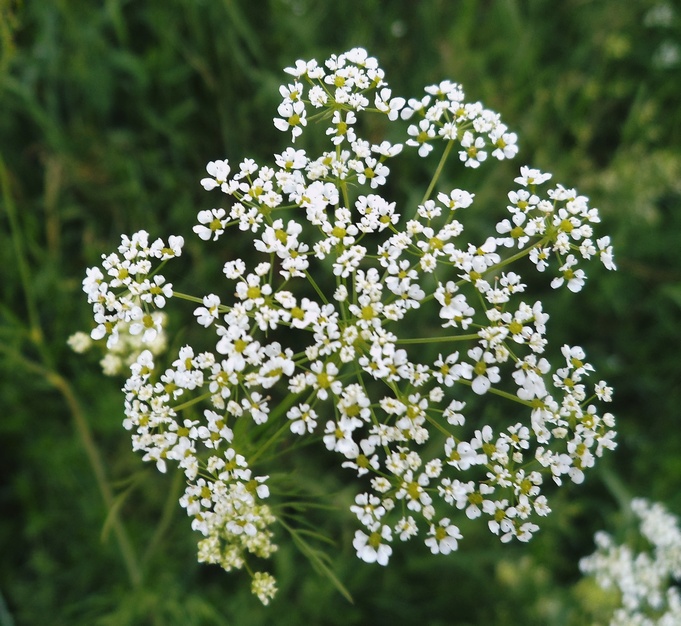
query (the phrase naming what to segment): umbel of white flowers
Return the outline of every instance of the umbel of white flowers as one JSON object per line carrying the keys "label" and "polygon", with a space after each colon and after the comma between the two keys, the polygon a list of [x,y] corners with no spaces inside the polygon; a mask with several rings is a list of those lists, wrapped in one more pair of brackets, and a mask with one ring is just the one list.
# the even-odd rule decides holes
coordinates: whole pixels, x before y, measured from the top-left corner
{"label": "umbel of white flowers", "polygon": [[610,626],[675,626],[681,623],[681,596],[678,585],[681,580],[681,531],[678,518],[668,512],[661,503],[653,503],[641,497],[631,501],[631,508],[639,523],[637,538],[638,549],[626,544],[619,545],[607,532],[599,531],[595,537],[597,552],[580,560],[580,567],[583,573],[594,576],[599,586],[606,590],[616,590],[620,595],[619,605],[612,613]]}
{"label": "umbel of white flowers", "polygon": [[[528,541],[550,509],[543,487],[547,475],[558,485],[566,478],[578,484],[603,450],[614,447],[614,417],[597,406],[611,400],[611,389],[595,375],[581,347],[564,345],[554,367],[547,358],[547,312],[528,293],[522,271],[549,274],[551,286],[577,292],[585,285],[585,264],[599,259],[608,269],[615,269],[609,236],[596,236],[600,216],[576,190],[549,183],[551,175],[525,166],[502,201],[508,211],[482,241],[467,237],[466,215],[477,209],[473,192],[444,186],[442,173],[516,156],[516,135],[480,102],[466,102],[461,85],[448,81],[426,87],[424,96],[407,100],[393,95],[376,60],[359,47],[320,63],[300,60],[290,69],[274,125],[298,143],[311,129],[321,127],[329,149],[310,155],[296,143],[274,155],[274,163],[211,161],[201,186],[218,194],[216,208],[199,210],[194,234],[227,258],[222,274],[197,294],[178,293],[159,270],[182,254],[183,236],[152,240],[144,230],[123,238],[117,252],[103,256],[102,266],[90,268],[82,285],[94,310],[94,337],[114,349],[124,333],[154,343],[163,329],[158,311],[172,298],[196,303],[195,322],[209,334],[214,350],[200,352],[185,344],[165,368],[150,349],[138,353],[125,384],[125,428],[131,432],[133,447],[162,471],[173,461],[184,471],[188,485],[180,501],[200,535],[199,560],[231,569],[245,568],[252,576],[253,590],[266,604],[275,593],[275,580],[266,572],[254,572],[254,557],[268,558],[275,550],[273,524],[295,533],[283,507],[293,496],[268,476],[283,459],[272,454],[292,439],[308,438],[337,456],[340,471],[355,484],[356,498],[350,509],[358,522],[353,544],[361,560],[387,565],[395,543],[420,538],[433,553],[449,554],[463,537],[456,518],[480,519],[503,541]],[[392,161],[405,149],[440,157],[420,204],[400,204],[384,192]],[[401,128],[405,143],[371,142],[361,135],[361,118],[370,114]],[[506,404],[506,423],[489,423],[466,407],[475,396]],[[232,253],[227,234],[251,241],[253,250],[242,259]]]}

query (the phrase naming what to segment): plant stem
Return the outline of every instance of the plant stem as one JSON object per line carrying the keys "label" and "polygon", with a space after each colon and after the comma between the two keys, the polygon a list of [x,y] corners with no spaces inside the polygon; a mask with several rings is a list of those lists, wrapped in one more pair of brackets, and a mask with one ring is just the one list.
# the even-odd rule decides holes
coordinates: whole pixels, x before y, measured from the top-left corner
{"label": "plant stem", "polygon": [[437,168],[423,197],[420,204],[424,204],[429,198],[434,188],[438,181],[448,157],[453,147],[455,141],[450,140],[447,145],[438,164]]}
{"label": "plant stem", "polygon": [[161,517],[152,537],[148,544],[141,560],[142,567],[146,567],[161,541],[162,538],[170,526],[173,517],[177,509],[178,496],[184,475],[183,472],[178,469],[173,477],[172,483],[165,502]]}
{"label": "plant stem", "polygon": [[3,204],[8,216],[12,240],[15,252],[17,267],[23,289],[29,325],[29,336],[32,342],[40,352],[43,361],[47,364],[51,363],[51,358],[44,346],[44,337],[39,317],[37,304],[33,295],[31,276],[23,244],[22,236],[14,202],[10,190],[10,185],[4,161],[0,153],[0,186]]}
{"label": "plant stem", "polygon": [[28,370],[34,372],[42,377],[56,389],[63,397],[72,416],[74,425],[82,444],[94,475],[100,494],[111,517],[111,526],[116,537],[130,582],[133,587],[138,587],[142,584],[143,578],[132,543],[117,513],[113,508],[115,504],[115,499],[107,479],[104,465],[90,428],[86,417],[73,389],[67,380],[57,372],[48,369],[26,358],[22,355],[0,343],[0,351],[5,353]]}
{"label": "plant stem", "polygon": [[200,304],[203,304],[203,299],[201,298],[182,293],[181,292],[173,291],[173,297],[177,298]]}
{"label": "plant stem", "polygon": [[475,340],[479,339],[479,335],[477,334],[473,334],[454,336],[448,336],[442,337],[436,336],[421,338],[413,338],[399,339],[395,342],[398,344],[422,344],[446,342],[463,341]]}
{"label": "plant stem", "polygon": [[305,275],[308,279],[315,290],[324,304],[328,304],[328,301],[324,294],[310,273],[306,269]]}
{"label": "plant stem", "polygon": [[[108,510],[111,510],[114,504],[114,497],[106,476],[105,467],[86,418],[71,386],[61,375],[55,372],[46,372],[46,378],[62,395],[70,410],[78,433],[94,474],[101,495]],[[138,587],[142,584],[143,578],[137,559],[133,545],[117,513],[113,512],[112,527],[118,543],[130,581],[133,587]]]}
{"label": "plant stem", "polygon": [[250,465],[254,465],[257,460],[281,435],[284,432],[289,428],[289,422],[287,421],[254,453],[248,461]]}

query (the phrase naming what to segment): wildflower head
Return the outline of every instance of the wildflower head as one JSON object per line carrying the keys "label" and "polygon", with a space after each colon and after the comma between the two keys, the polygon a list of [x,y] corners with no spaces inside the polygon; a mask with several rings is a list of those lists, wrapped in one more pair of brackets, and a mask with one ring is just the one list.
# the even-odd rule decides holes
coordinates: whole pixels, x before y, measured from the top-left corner
{"label": "wildflower head", "polygon": [[[248,568],[253,557],[268,557],[274,550],[275,504],[283,506],[293,495],[269,476],[286,453],[295,455],[297,439],[306,438],[337,460],[338,471],[353,483],[358,498],[350,508],[358,524],[353,543],[360,560],[387,566],[396,543],[418,539],[434,554],[450,554],[463,539],[456,517],[480,518],[501,541],[527,541],[539,527],[534,521],[550,512],[544,482],[580,481],[604,450],[613,447],[613,418],[601,414],[598,404],[612,396],[605,382],[591,380],[593,369],[580,347],[566,346],[557,367],[548,362],[548,315],[528,291],[527,271],[548,275],[552,287],[578,292],[586,285],[586,265],[596,260],[614,269],[609,237],[597,235],[599,215],[577,191],[549,183],[552,176],[524,166],[503,197],[508,213],[481,239],[468,233],[467,219],[478,208],[473,191],[448,187],[441,172],[466,167],[474,170],[517,155],[517,138],[493,111],[467,101],[462,86],[449,81],[426,87],[424,96],[409,99],[393,95],[378,62],[359,47],[324,61],[299,61],[291,68],[273,124],[294,142],[273,157],[272,163],[209,161],[201,186],[214,195],[213,208],[198,211],[194,234],[211,250],[230,257],[207,293],[179,294],[159,271],[162,263],[180,256],[183,238],[150,244],[145,231],[123,239],[117,253],[104,257],[101,269],[92,268],[83,284],[98,323],[93,334],[115,344],[125,324],[146,343],[159,334],[153,313],[177,299],[195,303],[191,322],[213,349],[199,351],[185,344],[164,368],[149,350],[137,357],[125,386],[125,427],[132,432],[133,446],[163,471],[169,461],[181,466],[188,481],[181,503],[200,535],[199,559],[230,569]],[[440,160],[417,205],[390,197],[386,191],[392,160],[411,152]],[[363,137],[360,120],[370,114],[401,127],[402,143]],[[506,422],[489,421],[476,408],[483,401],[505,403]],[[255,574],[252,589],[264,603],[275,593],[269,574]],[[328,143],[319,153],[310,154],[302,147],[309,132],[317,132]],[[237,256],[227,242],[235,235],[251,243],[249,255]]]}

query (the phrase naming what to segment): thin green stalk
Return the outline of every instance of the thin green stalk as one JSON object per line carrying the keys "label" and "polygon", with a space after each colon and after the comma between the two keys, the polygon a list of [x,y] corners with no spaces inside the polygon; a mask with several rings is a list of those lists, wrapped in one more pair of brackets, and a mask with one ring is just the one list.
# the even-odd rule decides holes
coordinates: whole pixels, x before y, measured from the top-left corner
{"label": "thin green stalk", "polygon": [[[86,418],[70,385],[62,376],[55,372],[48,372],[47,380],[60,391],[70,409],[76,428],[96,479],[97,485],[106,507],[110,510],[114,504],[114,496],[107,480],[105,467]],[[143,579],[142,571],[139,566],[134,547],[118,515],[114,514],[112,525],[130,581],[133,587],[141,586]]]}
{"label": "thin green stalk", "polygon": [[21,231],[17,216],[16,209],[10,190],[10,185],[4,160],[0,153],[0,186],[2,194],[2,198],[8,217],[13,245],[15,252],[17,267],[23,289],[29,325],[29,335],[35,346],[39,349],[45,363],[50,363],[51,359],[44,348],[44,336],[40,322],[38,307],[33,295],[31,275],[25,253]]}
{"label": "thin green stalk", "polygon": [[324,561],[320,555],[327,556],[322,552],[315,549],[311,546],[303,539],[298,531],[284,522],[282,518],[278,516],[277,520],[282,527],[289,532],[294,542],[301,551],[321,573],[327,577],[341,594],[351,603],[354,603],[352,596],[333,571]]}
{"label": "thin green stalk", "polygon": [[203,394],[185,402],[173,407],[174,412],[179,412],[196,404],[199,403],[208,398],[212,395],[210,391]]}
{"label": "thin green stalk", "polygon": [[54,387],[63,397],[70,411],[73,421],[94,475],[100,494],[111,517],[111,525],[119,547],[132,587],[139,587],[142,583],[143,577],[137,559],[133,545],[123,525],[116,512],[112,510],[115,505],[115,499],[107,479],[104,465],[87,420],[79,402],[69,382],[57,372],[48,369],[26,358],[22,355],[0,343],[0,350],[28,370],[34,372],[42,377]]}
{"label": "thin green stalk", "polygon": [[534,407],[533,402],[521,399],[518,396],[502,390],[491,387],[488,391],[490,393],[524,405],[530,407]]}
{"label": "thin green stalk", "polygon": [[395,342],[398,344],[419,344],[438,343],[445,342],[466,341],[479,339],[479,334],[468,334],[466,335],[441,337],[437,336],[421,338],[413,338],[399,339]]}
{"label": "thin green stalk", "polygon": [[441,174],[448,157],[454,145],[454,141],[450,139],[445,149],[431,181],[423,197],[420,204],[424,204],[429,198]]}
{"label": "thin green stalk", "polygon": [[173,290],[173,297],[180,299],[186,300],[191,302],[199,304],[203,304],[203,299],[195,296],[193,296],[179,292]]}
{"label": "thin green stalk", "polygon": [[173,477],[172,483],[165,502],[161,517],[152,537],[148,544],[141,560],[142,567],[146,567],[161,542],[163,536],[167,531],[177,510],[178,499],[180,490],[184,477],[184,473],[178,469]]}
{"label": "thin green stalk", "polygon": [[322,290],[321,290],[316,282],[310,273],[306,269],[305,275],[308,279],[315,290],[320,297],[323,303],[328,304],[328,301]]}
{"label": "thin green stalk", "polygon": [[490,267],[487,271],[494,271],[512,263],[528,255],[532,249],[544,245],[549,240],[546,237],[521,250],[515,254],[505,259],[499,263],[495,265]]}
{"label": "thin green stalk", "polygon": [[434,418],[426,413],[426,420],[438,430],[446,437],[452,437],[452,434]]}
{"label": "thin green stalk", "polygon": [[[488,388],[488,393],[502,397],[507,399],[524,405],[530,407],[534,407],[534,403],[531,401],[524,400],[520,398],[516,395],[510,393],[493,387]],[[455,382],[468,386],[472,386],[472,381],[467,380],[463,379],[459,379]]]}
{"label": "thin green stalk", "polygon": [[599,473],[600,477],[610,493],[617,502],[622,512],[624,512],[628,519],[633,519],[634,516],[630,506],[633,495],[628,487],[608,465],[600,466]]}
{"label": "thin green stalk", "polygon": [[[547,243],[551,238],[545,237],[524,249],[523,249],[511,256],[501,261],[500,262],[485,269],[482,273],[484,275],[495,272],[512,263],[528,255],[534,248],[539,247]],[[460,279],[456,284],[457,286],[461,286],[471,281],[464,279]]]}
{"label": "thin green stalk", "polygon": [[289,425],[288,420],[286,424],[285,422],[248,460],[249,464],[253,465],[262,454],[273,444],[279,439],[283,432],[289,429]]}

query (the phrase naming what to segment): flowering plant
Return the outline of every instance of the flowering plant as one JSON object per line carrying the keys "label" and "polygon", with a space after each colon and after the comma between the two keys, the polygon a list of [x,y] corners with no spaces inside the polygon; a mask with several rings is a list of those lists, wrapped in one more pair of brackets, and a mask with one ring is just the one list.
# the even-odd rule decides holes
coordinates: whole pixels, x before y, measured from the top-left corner
{"label": "flowering plant", "polygon": [[[594,235],[600,216],[576,190],[548,183],[552,175],[524,166],[506,200],[507,213],[481,242],[464,236],[466,214],[476,209],[474,194],[462,189],[440,189],[442,173],[453,159],[469,169],[517,155],[516,137],[492,110],[466,100],[461,86],[448,80],[426,88],[422,99],[394,97],[376,60],[358,48],[319,63],[299,61],[289,69],[274,125],[293,140],[268,166],[247,158],[235,167],[227,160],[210,161],[202,187],[221,193],[223,207],[199,210],[194,234],[229,257],[209,293],[179,294],[160,271],[182,255],[183,236],[152,240],[145,230],[123,238],[117,252],[104,256],[102,266],[90,268],[83,283],[97,323],[91,335],[114,349],[123,333],[154,343],[163,330],[158,312],[173,298],[195,303],[195,322],[209,334],[210,351],[184,345],[165,368],[151,350],[143,350],[132,363],[125,387],[125,428],[132,433],[133,448],[164,472],[169,461],[177,463],[187,478],[181,502],[199,535],[198,560],[250,572],[253,591],[266,604],[276,591],[272,575],[253,570],[254,557],[267,558],[275,551],[274,523],[300,539],[285,513],[289,495],[271,474],[284,453],[295,454],[302,438],[319,443],[336,457],[344,475],[356,481],[351,509],[359,524],[352,543],[360,560],[387,565],[395,543],[421,538],[432,553],[450,554],[462,538],[456,517],[481,518],[501,541],[527,541],[538,528],[535,520],[551,511],[543,487],[547,475],[559,486],[566,477],[578,484],[603,450],[614,447],[613,415],[599,411],[597,401],[610,402],[611,390],[604,381],[591,381],[594,370],[580,347],[564,345],[555,370],[548,361],[547,315],[540,301],[528,297],[521,269],[551,274],[550,287],[579,292],[586,281],[584,263],[598,258],[608,269],[615,269],[609,237]],[[441,157],[419,204],[401,207],[385,194],[390,162],[405,149]],[[403,143],[369,141],[361,135],[361,116],[372,114],[407,128]],[[324,123],[327,149],[313,156],[295,144],[316,123]],[[506,403],[507,422],[498,425],[479,411],[478,396]],[[235,232],[252,242],[253,253],[241,259],[229,250]]]}
{"label": "flowering plant", "polygon": [[581,572],[594,577],[601,589],[616,591],[619,597],[619,603],[612,613],[610,622],[611,626],[635,626],[673,625],[681,623],[681,595],[677,584],[681,581],[681,531],[678,518],[673,515],[660,503],[652,503],[642,497],[631,500],[631,510],[640,524],[634,544],[617,544],[612,536],[601,530],[595,536],[597,550],[591,555],[580,560]]}

